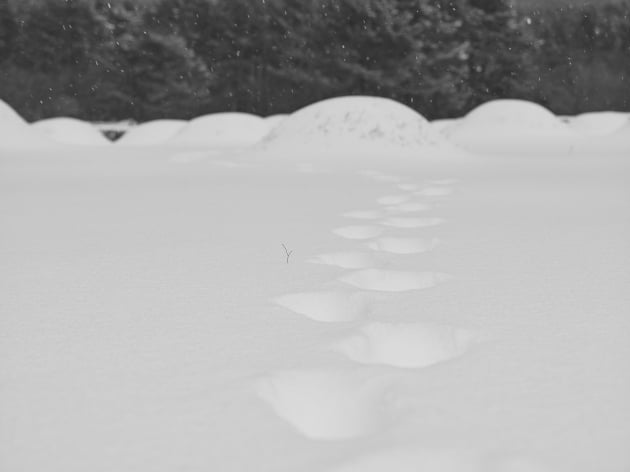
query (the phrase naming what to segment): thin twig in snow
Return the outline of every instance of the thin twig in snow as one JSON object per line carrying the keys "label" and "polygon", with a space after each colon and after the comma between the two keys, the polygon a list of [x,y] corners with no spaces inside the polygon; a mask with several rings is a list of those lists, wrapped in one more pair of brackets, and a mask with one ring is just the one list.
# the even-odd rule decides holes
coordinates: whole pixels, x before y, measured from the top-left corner
{"label": "thin twig in snow", "polygon": [[284,248],[286,255],[286,263],[289,264],[289,260],[291,255],[293,252],[293,250],[289,251],[285,245],[286,244],[282,244],[283,249]]}

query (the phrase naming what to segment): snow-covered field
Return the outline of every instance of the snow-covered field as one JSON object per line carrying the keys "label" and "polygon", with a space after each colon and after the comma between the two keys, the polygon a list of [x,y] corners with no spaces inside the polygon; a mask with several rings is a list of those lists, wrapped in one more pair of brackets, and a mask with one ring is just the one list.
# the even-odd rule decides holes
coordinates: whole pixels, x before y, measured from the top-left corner
{"label": "snow-covered field", "polygon": [[[102,145],[52,143],[54,136],[64,135],[60,120],[50,134],[34,130],[0,106],[0,445],[0,471],[442,472],[627,472],[630,468],[630,122],[609,116],[582,118],[573,126],[521,103],[498,104],[496,123],[490,104],[462,119],[436,126],[396,104],[356,99],[330,102],[273,121],[278,127],[259,144],[250,143],[263,124],[254,120],[240,147],[234,130],[204,131],[201,119],[192,130],[175,121],[145,129],[133,142]],[[221,135],[220,147],[200,142]],[[248,117],[229,117],[241,127]]]}

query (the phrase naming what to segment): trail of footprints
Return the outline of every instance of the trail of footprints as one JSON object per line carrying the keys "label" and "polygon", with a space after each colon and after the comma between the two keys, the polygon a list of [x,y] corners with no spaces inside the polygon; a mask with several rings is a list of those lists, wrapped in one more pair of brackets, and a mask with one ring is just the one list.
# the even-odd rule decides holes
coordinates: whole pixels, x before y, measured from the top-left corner
{"label": "trail of footprints", "polygon": [[[351,211],[341,215],[349,220],[348,225],[333,229],[333,235],[357,243],[357,251],[321,254],[309,259],[308,263],[329,265],[346,271],[337,280],[343,284],[341,289],[302,292],[282,295],[271,301],[296,314],[318,322],[333,323],[363,323],[355,332],[324,348],[359,366],[379,366],[400,369],[420,369],[463,355],[475,340],[474,333],[457,327],[420,323],[391,323],[369,320],[375,303],[384,303],[397,293],[426,290],[448,281],[450,276],[442,272],[401,270],[378,268],[384,257],[426,253],[438,249],[442,241],[415,232],[446,223],[442,218],[423,214],[433,209],[433,202],[451,195],[454,180],[431,181],[424,185],[403,182],[401,178],[372,171],[363,171],[363,177],[394,186],[394,192],[376,199],[376,208]],[[311,369],[274,372],[259,381],[256,392],[278,416],[307,438],[329,441],[356,438],[375,432],[393,416],[397,407],[396,398],[390,393],[391,378],[361,369]]]}

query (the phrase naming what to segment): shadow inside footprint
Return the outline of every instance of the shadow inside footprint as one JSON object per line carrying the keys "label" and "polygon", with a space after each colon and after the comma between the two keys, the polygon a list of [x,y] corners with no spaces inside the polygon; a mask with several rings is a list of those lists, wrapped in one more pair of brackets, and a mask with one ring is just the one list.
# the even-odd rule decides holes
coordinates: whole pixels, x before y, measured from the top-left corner
{"label": "shadow inside footprint", "polygon": [[329,371],[325,370],[299,371],[281,371],[261,380],[258,385],[258,395],[272,407],[276,414],[308,438],[322,440],[340,440],[364,436],[377,430],[382,423],[384,408],[383,394],[385,387],[384,382],[377,378],[365,379],[344,371]]}
{"label": "shadow inside footprint", "polygon": [[468,350],[474,339],[473,335],[470,331],[454,327],[421,323],[405,324],[392,324],[372,322],[363,327],[358,334],[349,337],[336,344],[333,349],[344,354],[353,361],[364,364],[379,364],[405,368],[418,368],[425,367],[460,356]]}
{"label": "shadow inside footprint", "polygon": [[342,277],[338,280],[361,289],[368,290],[391,292],[401,292],[431,288],[452,278],[447,274],[428,272],[419,272],[388,270],[372,269],[366,269],[354,272],[346,276]]}
{"label": "shadow inside footprint", "polygon": [[310,263],[328,265],[338,267],[345,269],[360,269],[372,267],[377,263],[371,254],[360,252],[339,252],[335,253],[321,254],[307,260]]}
{"label": "shadow inside footprint", "polygon": [[441,225],[446,221],[441,218],[411,218],[397,217],[395,218],[389,218],[383,221],[381,224],[392,227],[404,229],[421,228],[433,227]]}
{"label": "shadow inside footprint", "polygon": [[367,293],[358,292],[326,291],[319,292],[305,292],[290,294],[278,297],[273,300],[276,304],[316,321],[329,323],[348,322],[364,317],[370,310],[372,302],[375,302],[375,297]]}
{"label": "shadow inside footprint", "polygon": [[371,226],[351,226],[341,227],[333,230],[333,233],[343,238],[357,240],[370,239],[378,236],[384,232],[383,228],[376,226]]}

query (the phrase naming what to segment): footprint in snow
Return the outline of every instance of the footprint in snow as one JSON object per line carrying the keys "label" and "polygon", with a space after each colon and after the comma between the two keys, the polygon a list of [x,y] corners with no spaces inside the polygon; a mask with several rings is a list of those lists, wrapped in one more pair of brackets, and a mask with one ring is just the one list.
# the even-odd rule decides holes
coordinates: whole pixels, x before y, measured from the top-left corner
{"label": "footprint in snow", "polygon": [[388,206],[385,208],[388,212],[393,213],[411,213],[422,212],[427,211],[432,209],[431,205],[421,202],[407,202],[401,204]]}
{"label": "footprint in snow", "polygon": [[340,278],[339,280],[352,286],[365,290],[370,290],[388,292],[401,292],[428,289],[448,280],[452,277],[442,273],[387,270],[373,269],[367,269],[354,272]]}
{"label": "footprint in snow", "polygon": [[367,243],[367,247],[375,251],[378,251],[404,255],[424,253],[433,250],[439,244],[439,240],[434,238],[430,240],[415,238],[391,237],[382,237]]}
{"label": "footprint in snow", "polygon": [[445,220],[440,218],[427,218],[405,217],[391,217],[393,218],[388,218],[382,221],[381,224],[387,226],[397,228],[406,229],[421,228],[437,226],[443,224]]}
{"label": "footprint in snow", "polygon": [[398,177],[391,175],[381,174],[383,175],[380,175],[372,176],[371,179],[376,182],[381,183],[396,183],[401,181],[402,179]]}
{"label": "footprint in snow", "polygon": [[343,213],[342,216],[349,218],[364,220],[368,220],[379,219],[384,215],[379,211],[365,210],[360,210],[358,211],[354,211]]}
{"label": "footprint in snow", "polygon": [[398,187],[397,188],[404,191],[410,191],[410,192],[419,190],[419,186],[415,184],[400,184],[396,186]]}
{"label": "footprint in snow", "polygon": [[321,370],[303,371],[295,370],[274,373],[258,382],[257,389],[259,396],[268,403],[278,416],[288,423],[296,430],[308,438],[319,440],[342,440],[365,436],[378,430],[382,426],[387,408],[384,393],[387,387],[386,381],[380,377],[362,377],[352,372],[332,370]]}
{"label": "footprint in snow", "polygon": [[352,335],[333,346],[333,350],[343,354],[353,361],[363,364],[372,364],[385,365],[403,368],[420,368],[429,366],[461,356],[468,350],[475,337],[470,331],[455,327],[422,323],[406,324],[392,324],[372,322],[363,327],[358,334]]}
{"label": "footprint in snow", "polygon": [[408,201],[410,197],[406,195],[387,195],[377,199],[377,203],[381,205],[388,206],[396,205],[404,203]]}
{"label": "footprint in snow", "polygon": [[459,182],[457,179],[440,179],[436,180],[432,180],[428,182],[431,185],[435,185],[439,186],[444,185],[453,185]]}
{"label": "footprint in snow", "polygon": [[328,265],[338,267],[345,269],[360,269],[372,267],[376,264],[375,258],[370,254],[362,252],[339,252],[335,253],[331,253],[318,255],[306,260],[310,263]]}
{"label": "footprint in snow", "polygon": [[358,240],[362,240],[374,238],[379,236],[384,232],[383,228],[378,226],[360,225],[354,226],[347,226],[338,228],[333,230],[333,233],[343,238],[347,239]]}
{"label": "footprint in snow", "polygon": [[381,172],[373,170],[364,170],[359,172],[359,175],[368,178],[377,182],[390,183],[396,183],[401,181],[402,179],[398,177],[393,175],[385,174]]}
{"label": "footprint in snow", "polygon": [[432,186],[423,189],[423,190],[414,193],[414,195],[424,197],[444,197],[453,194],[453,189],[449,187],[439,186]]}
{"label": "footprint in snow", "polygon": [[316,321],[331,323],[350,322],[364,317],[370,312],[372,303],[379,299],[371,294],[359,292],[327,291],[319,291],[315,292],[304,292],[289,294],[274,298],[272,301],[278,305]]}

